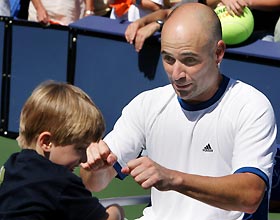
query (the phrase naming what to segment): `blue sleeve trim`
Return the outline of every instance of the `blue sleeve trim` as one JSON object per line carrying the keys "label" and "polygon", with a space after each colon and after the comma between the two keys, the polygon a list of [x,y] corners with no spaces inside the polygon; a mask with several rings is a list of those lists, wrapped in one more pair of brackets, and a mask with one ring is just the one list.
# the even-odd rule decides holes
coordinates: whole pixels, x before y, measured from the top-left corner
{"label": "blue sleeve trim", "polygon": [[234,173],[243,173],[247,172],[256,174],[257,175],[261,178],[263,179],[266,184],[267,188],[269,188],[269,179],[268,177],[264,172],[257,168],[253,167],[245,167],[241,168],[235,171]]}
{"label": "blue sleeve trim", "polygon": [[241,220],[252,220],[253,219],[253,215],[251,214],[245,213],[243,219]]}
{"label": "blue sleeve trim", "polygon": [[[256,219],[267,220],[268,212],[268,203],[269,205],[268,196],[268,190],[266,190],[264,197],[260,205],[255,213],[251,214],[245,213],[243,219],[244,220],[249,220]],[[269,179],[267,175],[264,172],[257,168],[253,167],[244,167],[235,171],[234,173],[243,173],[247,172],[255,174],[264,180],[265,184],[266,182],[267,189],[269,189]]]}
{"label": "blue sleeve trim", "polygon": [[122,180],[126,177],[127,177],[127,175],[122,173],[121,170],[122,169],[121,165],[117,162],[113,165],[115,166],[113,166],[117,173],[117,176],[116,177]]}

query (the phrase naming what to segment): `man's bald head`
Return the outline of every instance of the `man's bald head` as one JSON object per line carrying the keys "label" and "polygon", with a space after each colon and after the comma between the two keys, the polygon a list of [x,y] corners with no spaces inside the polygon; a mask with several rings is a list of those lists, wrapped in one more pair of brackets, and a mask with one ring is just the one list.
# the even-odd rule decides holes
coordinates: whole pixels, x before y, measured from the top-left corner
{"label": "man's bald head", "polygon": [[221,38],[221,27],[219,19],[211,8],[205,5],[197,3],[185,3],[174,10],[168,18],[163,27],[161,35],[161,50],[163,65],[171,83],[178,96],[188,103],[199,103],[210,99],[216,92],[222,79],[219,69],[219,64],[223,58],[225,50],[225,45]]}
{"label": "man's bald head", "polygon": [[207,41],[207,40],[216,41],[216,42],[222,39],[222,34],[221,25],[219,19],[213,9],[205,5],[198,3],[186,3],[181,5],[175,9],[173,11],[169,16],[164,25],[162,32],[163,37],[167,32],[172,33],[175,35],[181,31],[185,31],[192,32],[193,36],[202,38]]}

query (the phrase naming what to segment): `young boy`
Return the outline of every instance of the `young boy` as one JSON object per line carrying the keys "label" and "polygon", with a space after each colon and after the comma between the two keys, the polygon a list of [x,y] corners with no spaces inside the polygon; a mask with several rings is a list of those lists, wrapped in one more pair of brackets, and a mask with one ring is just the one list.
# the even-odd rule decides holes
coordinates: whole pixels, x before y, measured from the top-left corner
{"label": "young boy", "polygon": [[87,220],[94,219],[102,220],[109,219],[123,219],[123,209],[117,205],[108,206],[106,210],[99,202],[97,198],[92,197],[91,193],[84,186],[81,179],[71,172],[82,162],[86,162],[86,153],[87,147],[93,142],[98,142],[102,137],[105,127],[103,117],[101,113],[87,94],[73,85],[51,81],[47,81],[38,86],[33,92],[24,105],[20,117],[20,127],[18,141],[22,151],[11,156],[1,169],[0,174],[0,219],[29,219],[27,220],[48,219]]}

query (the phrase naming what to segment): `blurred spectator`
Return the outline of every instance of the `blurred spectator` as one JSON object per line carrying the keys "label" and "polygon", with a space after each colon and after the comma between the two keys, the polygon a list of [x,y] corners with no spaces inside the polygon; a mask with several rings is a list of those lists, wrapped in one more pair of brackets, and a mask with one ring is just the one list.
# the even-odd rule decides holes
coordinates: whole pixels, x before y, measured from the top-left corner
{"label": "blurred spectator", "polygon": [[10,4],[9,0],[1,0],[0,3],[0,16],[10,16]]}
{"label": "blurred spectator", "polygon": [[220,3],[224,4],[227,7],[228,11],[233,13],[237,15],[242,15],[244,7],[249,7],[251,10],[254,17],[254,32],[252,36],[251,35],[251,40],[261,39],[268,36],[273,36],[274,32],[275,26],[279,17],[280,11],[280,1],[278,0],[223,0],[205,0],[209,6],[214,8]]}
{"label": "blurred spectator", "polygon": [[21,1],[17,0],[20,2],[19,5],[19,9],[17,14],[16,17],[20,19],[26,19],[27,21],[28,17],[28,10],[30,2],[30,0],[19,0]]}
{"label": "blurred spectator", "polygon": [[[280,0],[251,0],[250,2],[246,0],[196,0],[198,2],[206,4],[213,8],[214,8],[221,3],[226,5],[229,11],[238,15],[242,14],[244,6],[246,6],[250,8],[253,14],[255,23],[254,29],[254,33],[250,39],[251,40],[261,39],[267,35],[273,35],[274,30],[276,24],[279,17],[280,9]],[[173,8],[169,9],[163,9],[152,13],[139,19],[128,25],[125,34],[126,39],[130,44],[134,44],[135,48],[138,52],[142,49],[144,42],[148,37],[152,36],[155,32],[160,30],[160,25],[154,21],[161,20],[165,20],[168,15],[173,9]],[[195,2],[195,0],[182,0],[181,3]]]}
{"label": "blurred spectator", "polygon": [[29,11],[28,20],[41,22],[46,24],[50,23],[54,23],[63,25],[67,25],[85,16],[86,15],[91,15],[94,13],[90,10],[85,10],[85,3],[90,0],[63,0],[59,1],[49,0],[31,0],[29,7]]}
{"label": "blurred spectator", "polygon": [[110,15],[111,9],[110,4],[110,0],[87,0],[86,3],[86,10],[88,10],[92,11],[92,14],[95,15],[109,17]]}
{"label": "blurred spectator", "polygon": [[125,32],[125,36],[127,41],[131,44],[135,43],[134,44],[136,51],[138,52],[141,50],[145,40],[149,37],[153,35],[156,31],[160,31],[160,30],[162,26],[159,22],[154,22],[157,21],[164,21],[172,10],[175,7],[179,4],[181,4],[191,2],[197,2],[204,3],[204,0],[183,0],[179,2],[176,3],[178,4],[170,5],[173,7],[166,9],[162,9],[145,16],[142,17],[129,24]]}
{"label": "blurred spectator", "polygon": [[275,27],[274,34],[274,41],[276,42],[280,42],[280,17],[279,17]]}
{"label": "blurred spectator", "polygon": [[110,18],[113,19],[118,19],[121,21],[134,21],[154,11],[156,11],[164,7],[164,0],[113,0],[115,1],[111,4],[112,10]]}
{"label": "blurred spectator", "polygon": [[[28,9],[30,1],[31,0],[4,0],[4,2],[7,1],[9,1],[10,7],[10,16],[17,19],[27,19],[28,17]],[[3,0],[0,0],[1,1]]]}
{"label": "blurred spectator", "polygon": [[10,15],[13,17],[17,17],[18,13],[20,9],[20,4],[21,6],[20,2],[24,0],[9,0],[10,8]]}

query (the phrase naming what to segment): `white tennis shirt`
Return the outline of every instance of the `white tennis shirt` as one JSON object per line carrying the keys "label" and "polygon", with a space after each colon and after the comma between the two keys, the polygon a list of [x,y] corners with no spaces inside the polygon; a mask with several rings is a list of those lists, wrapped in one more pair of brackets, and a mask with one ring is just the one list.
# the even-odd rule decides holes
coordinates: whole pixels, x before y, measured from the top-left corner
{"label": "white tennis shirt", "polygon": [[[122,168],[128,161],[137,157],[142,149],[146,149],[147,156],[159,164],[167,168],[187,173],[216,177],[228,175],[237,172],[252,172],[263,178],[268,187],[268,197],[271,183],[273,160],[276,150],[275,140],[276,136],[276,127],[273,109],[267,98],[253,87],[242,82],[224,77],[223,83],[213,98],[204,103],[193,106],[189,105],[178,99],[171,85],[165,86],[141,93],[128,104],[124,109],[112,132],[106,136],[105,141],[113,152],[117,155],[119,164]],[[228,211],[213,207],[174,191],[161,192],[154,188],[151,189],[152,206],[145,209],[141,220],[169,220],[173,219],[180,220],[230,220],[245,219],[245,213],[234,211]],[[263,210],[265,215],[267,211],[266,203]]]}

